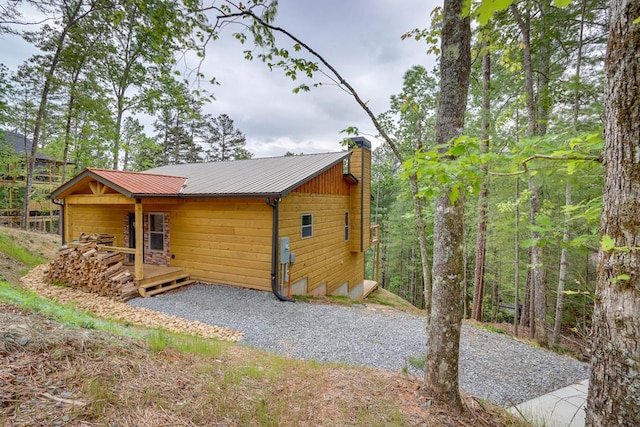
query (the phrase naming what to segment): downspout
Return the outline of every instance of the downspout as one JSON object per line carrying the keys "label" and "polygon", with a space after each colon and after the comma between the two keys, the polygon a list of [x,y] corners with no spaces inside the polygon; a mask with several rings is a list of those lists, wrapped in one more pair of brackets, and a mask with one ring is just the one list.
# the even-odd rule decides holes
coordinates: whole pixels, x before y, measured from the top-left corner
{"label": "downspout", "polygon": [[65,236],[64,224],[65,214],[65,207],[64,202],[60,203],[61,202],[57,202],[57,199],[51,199],[52,203],[56,205],[60,206],[59,227],[59,231],[61,236],[62,242],[62,246],[66,245]]}
{"label": "downspout", "polygon": [[266,198],[266,203],[273,208],[272,244],[272,253],[271,276],[271,286],[273,294],[281,301],[295,301],[282,295],[278,290],[277,278],[278,266],[278,229],[279,231],[278,222],[278,206],[279,198],[274,198],[272,203],[270,198]]}

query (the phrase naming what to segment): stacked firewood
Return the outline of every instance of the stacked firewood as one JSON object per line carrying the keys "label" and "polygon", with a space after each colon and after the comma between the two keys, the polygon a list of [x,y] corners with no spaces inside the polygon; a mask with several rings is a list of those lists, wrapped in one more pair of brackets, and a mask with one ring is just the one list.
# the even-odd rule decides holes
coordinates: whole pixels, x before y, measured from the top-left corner
{"label": "stacked firewood", "polygon": [[84,243],[89,242],[94,242],[100,244],[109,244],[109,245],[113,244],[114,236],[110,234],[104,233],[95,233],[88,235],[85,233],[81,233],[79,237],[79,241]]}
{"label": "stacked firewood", "polygon": [[138,288],[135,283],[135,277],[124,265],[124,254],[103,250],[95,241],[74,247],[61,249],[56,259],[50,263],[47,276],[52,283],[60,282],[72,287],[110,297],[116,300],[125,301],[138,296]]}

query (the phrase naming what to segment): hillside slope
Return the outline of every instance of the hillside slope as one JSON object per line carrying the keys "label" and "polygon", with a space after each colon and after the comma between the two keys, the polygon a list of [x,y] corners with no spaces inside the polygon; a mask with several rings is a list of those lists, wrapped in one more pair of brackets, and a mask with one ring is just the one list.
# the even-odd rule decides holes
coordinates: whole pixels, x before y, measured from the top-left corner
{"label": "hillside slope", "polygon": [[[65,426],[94,425],[145,426],[178,425],[194,426],[297,425],[466,425],[502,426],[517,423],[498,408],[483,408],[475,399],[465,399],[469,411],[464,415],[449,414],[421,392],[419,380],[405,375],[369,369],[291,360],[217,340],[175,334],[102,319],[77,311],[73,306],[63,306],[40,297],[17,285],[6,274],[4,281],[0,280],[0,425],[22,426],[41,425]],[[43,236],[10,230],[13,246],[28,247],[42,256],[55,254],[55,237],[50,252]],[[28,268],[24,261],[7,255],[8,261],[18,272]],[[0,228],[0,236],[10,234]]]}

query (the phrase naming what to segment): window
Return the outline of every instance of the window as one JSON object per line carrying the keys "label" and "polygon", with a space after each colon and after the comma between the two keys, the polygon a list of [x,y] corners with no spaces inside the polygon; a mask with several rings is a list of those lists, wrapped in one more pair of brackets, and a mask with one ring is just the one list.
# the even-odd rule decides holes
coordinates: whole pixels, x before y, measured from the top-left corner
{"label": "window", "polygon": [[349,239],[349,212],[345,212],[344,217],[344,231],[345,241],[348,241]]}
{"label": "window", "polygon": [[350,172],[350,157],[348,157],[343,160],[343,174],[349,174]]}
{"label": "window", "polygon": [[164,251],[164,214],[149,214],[149,249],[153,251]]}
{"label": "window", "polygon": [[312,237],[313,233],[313,215],[311,214],[303,214],[301,218],[301,237],[303,238],[307,238]]}

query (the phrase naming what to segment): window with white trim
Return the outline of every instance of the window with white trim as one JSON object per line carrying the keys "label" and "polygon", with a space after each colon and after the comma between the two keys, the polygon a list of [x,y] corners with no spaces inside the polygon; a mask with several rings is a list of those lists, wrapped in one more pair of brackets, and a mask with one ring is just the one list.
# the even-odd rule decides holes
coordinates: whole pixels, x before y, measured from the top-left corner
{"label": "window with white trim", "polygon": [[304,238],[309,238],[313,236],[313,215],[311,214],[302,214],[301,219],[301,237]]}
{"label": "window with white trim", "polygon": [[164,214],[154,213],[149,213],[149,249],[152,251],[164,251]]}

